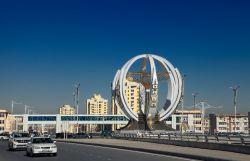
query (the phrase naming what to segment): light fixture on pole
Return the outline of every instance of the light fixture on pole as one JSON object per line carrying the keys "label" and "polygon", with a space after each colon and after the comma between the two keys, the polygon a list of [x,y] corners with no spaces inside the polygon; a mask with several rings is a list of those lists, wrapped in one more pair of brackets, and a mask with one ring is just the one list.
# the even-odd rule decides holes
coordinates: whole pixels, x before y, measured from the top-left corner
{"label": "light fixture on pole", "polygon": [[[195,106],[196,108],[195,104],[196,106],[196,98],[199,93],[195,92],[197,93],[193,93],[192,95],[193,97],[193,101],[194,105],[193,103],[194,107],[194,111],[195,111]],[[197,117],[194,117],[193,123],[194,131],[195,132],[196,131],[195,128],[195,123],[196,125],[195,118]],[[195,112],[194,115],[194,116],[196,116]]]}
{"label": "light fixture on pole", "polygon": [[235,85],[237,86],[229,87],[233,90],[233,94],[234,98],[233,96],[234,101],[233,99],[234,108],[235,112],[234,110],[234,118],[235,116],[234,121],[234,132],[236,132],[236,122],[237,108],[237,97],[238,91],[240,87],[239,85]]}
{"label": "light fixture on pole", "polygon": [[185,79],[186,75],[184,74],[183,73],[182,80],[182,110],[181,123],[181,133],[183,133],[183,124],[184,118],[183,114],[184,108],[184,87]]}
{"label": "light fixture on pole", "polygon": [[[76,91],[75,95],[76,93],[76,107],[77,117],[78,115],[79,110],[78,112],[79,109],[79,96],[80,90],[79,92],[80,84],[81,83],[79,83],[75,85]],[[77,134],[79,131],[78,118],[77,119]]]}

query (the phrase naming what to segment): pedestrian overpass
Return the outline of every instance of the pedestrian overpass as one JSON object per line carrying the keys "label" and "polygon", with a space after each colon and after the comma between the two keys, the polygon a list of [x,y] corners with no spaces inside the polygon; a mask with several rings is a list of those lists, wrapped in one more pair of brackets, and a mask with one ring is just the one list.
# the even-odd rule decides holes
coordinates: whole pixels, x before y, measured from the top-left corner
{"label": "pedestrian overpass", "polygon": [[76,125],[74,126],[83,125],[89,125],[94,124],[99,125],[97,124],[104,125],[116,125],[114,124],[121,125],[126,125],[129,121],[127,117],[123,115],[75,115],[47,114],[38,114],[40,115],[34,114],[30,115],[26,114],[23,114],[19,115],[13,115],[16,119],[16,127],[22,127],[17,129],[23,131],[28,131],[30,126],[37,125],[42,126],[42,130],[45,125],[54,125],[57,133],[63,132],[66,129],[71,125]]}

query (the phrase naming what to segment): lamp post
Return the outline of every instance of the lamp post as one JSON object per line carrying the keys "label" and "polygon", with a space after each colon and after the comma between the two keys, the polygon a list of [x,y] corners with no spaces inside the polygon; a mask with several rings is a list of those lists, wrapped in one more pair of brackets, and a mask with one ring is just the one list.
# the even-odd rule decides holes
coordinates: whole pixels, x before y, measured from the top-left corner
{"label": "lamp post", "polygon": [[240,87],[241,86],[237,85],[233,87],[229,87],[233,90],[233,97],[234,111],[235,109],[234,114],[234,118],[235,116],[234,123],[234,132],[236,132],[236,122],[237,108],[237,97],[238,91]]}
{"label": "lamp post", "polygon": [[183,117],[184,105],[184,85],[185,81],[184,83],[186,75],[184,74],[182,77],[182,110],[181,123],[181,134],[183,134],[183,125],[184,117],[183,119],[184,115]]}
{"label": "lamp post", "polygon": [[78,121],[78,116],[79,102],[79,94],[80,90],[79,92],[80,83],[79,83],[75,85],[76,89],[76,105],[77,119],[77,134],[79,132]]}
{"label": "lamp post", "polygon": [[[196,102],[196,98],[199,93],[193,93],[192,96],[193,96],[194,110],[195,111]],[[195,131],[195,122],[196,124],[195,119],[194,117],[193,125],[194,129],[194,133]],[[195,116],[195,114],[193,115]]]}

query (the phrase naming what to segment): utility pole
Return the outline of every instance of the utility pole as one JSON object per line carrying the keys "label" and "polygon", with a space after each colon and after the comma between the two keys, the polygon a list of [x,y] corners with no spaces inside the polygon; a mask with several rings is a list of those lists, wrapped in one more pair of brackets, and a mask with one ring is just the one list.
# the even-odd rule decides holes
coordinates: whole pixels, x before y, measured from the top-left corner
{"label": "utility pole", "polygon": [[[79,83],[75,85],[76,89],[76,104],[77,118],[78,116],[78,114],[79,110],[78,112],[79,108],[79,96],[80,90],[79,92],[80,84],[81,83]],[[78,122],[78,118],[77,119],[77,133],[79,132],[79,128],[78,125],[79,127]]]}
{"label": "utility pole", "polygon": [[[192,96],[193,96],[194,110],[195,112],[196,99],[196,98],[199,93],[193,93]],[[193,125],[194,129],[194,133],[196,131],[195,128],[195,122],[196,124],[195,119],[195,117],[194,118]],[[194,116],[196,115],[194,112]]]}
{"label": "utility pole", "polygon": [[186,75],[184,74],[182,77],[182,110],[181,123],[181,134],[183,134],[183,124],[184,118],[183,114],[184,108],[184,88],[185,90],[184,86],[185,80]]}
{"label": "utility pole", "polygon": [[240,87],[241,86],[237,85],[233,87],[229,87],[233,90],[233,97],[234,101],[233,99],[234,109],[235,110],[234,113],[235,118],[234,121],[234,132],[236,132],[236,124],[237,110],[237,97],[238,91]]}

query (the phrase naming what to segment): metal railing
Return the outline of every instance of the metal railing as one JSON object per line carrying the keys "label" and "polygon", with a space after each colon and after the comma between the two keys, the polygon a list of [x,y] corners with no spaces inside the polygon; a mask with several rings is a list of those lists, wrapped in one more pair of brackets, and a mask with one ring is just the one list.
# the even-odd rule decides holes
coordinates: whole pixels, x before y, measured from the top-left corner
{"label": "metal railing", "polygon": [[242,135],[238,136],[226,136],[212,135],[194,134],[190,134],[170,133],[146,133],[148,132],[140,133],[131,133],[125,132],[127,133],[115,133],[114,136],[116,138],[123,138],[127,139],[132,138],[139,140],[142,139],[154,139],[174,141],[186,141],[195,142],[214,143],[227,144],[242,145],[246,145],[246,146],[250,145],[250,136],[246,136]]}

